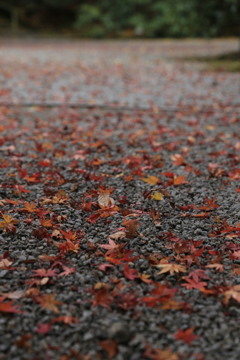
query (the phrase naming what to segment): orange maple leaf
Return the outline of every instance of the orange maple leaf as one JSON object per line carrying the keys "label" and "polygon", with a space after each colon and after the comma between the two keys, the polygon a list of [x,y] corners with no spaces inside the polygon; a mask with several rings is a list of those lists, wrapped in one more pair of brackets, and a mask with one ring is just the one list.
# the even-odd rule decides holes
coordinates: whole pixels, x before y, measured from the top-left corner
{"label": "orange maple leaf", "polygon": [[172,352],[170,348],[164,349],[165,350],[150,347],[148,344],[146,347],[146,352],[145,350],[144,356],[152,360],[179,360],[179,357],[177,353]]}
{"label": "orange maple leaf", "polygon": [[33,212],[37,212],[39,209],[38,210],[34,202],[32,201],[31,203],[27,202],[24,201],[24,208],[20,209],[31,213]]}
{"label": "orange maple leaf", "polygon": [[163,269],[157,274],[162,274],[168,272],[172,275],[176,272],[177,273],[182,272],[186,272],[187,270],[185,266],[179,264],[167,263],[161,263],[163,264],[154,265],[157,267],[161,269]]}
{"label": "orange maple leaf", "polygon": [[42,308],[50,310],[56,313],[59,313],[59,308],[58,310],[57,305],[61,305],[63,303],[55,299],[55,294],[45,294],[37,298],[37,300],[40,304],[42,307]]}
{"label": "orange maple leaf", "polygon": [[2,213],[1,215],[3,219],[3,221],[0,221],[0,228],[3,228],[4,232],[8,231],[13,232],[15,232],[16,228],[14,225],[17,223],[18,223],[18,221],[12,217],[8,215]]}
{"label": "orange maple leaf", "polygon": [[226,303],[227,304],[231,298],[240,303],[240,285],[234,285],[236,286],[229,287],[228,290],[224,291],[223,296],[224,294],[224,303]]}
{"label": "orange maple leaf", "polygon": [[181,175],[183,176],[174,176],[173,183],[174,186],[176,186],[184,184],[188,184],[189,182],[185,180],[185,175]]}

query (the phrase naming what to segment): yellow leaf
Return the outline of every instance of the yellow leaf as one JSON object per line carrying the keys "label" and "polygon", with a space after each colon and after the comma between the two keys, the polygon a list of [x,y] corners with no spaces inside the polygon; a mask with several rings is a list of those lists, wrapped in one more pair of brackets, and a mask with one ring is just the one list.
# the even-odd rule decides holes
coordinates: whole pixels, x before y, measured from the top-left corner
{"label": "yellow leaf", "polygon": [[149,176],[146,178],[141,178],[141,180],[151,185],[156,185],[158,183],[159,179],[157,177],[153,176]]}
{"label": "yellow leaf", "polygon": [[158,200],[158,201],[163,199],[163,194],[158,192],[154,192],[151,196],[152,199],[157,200]]}

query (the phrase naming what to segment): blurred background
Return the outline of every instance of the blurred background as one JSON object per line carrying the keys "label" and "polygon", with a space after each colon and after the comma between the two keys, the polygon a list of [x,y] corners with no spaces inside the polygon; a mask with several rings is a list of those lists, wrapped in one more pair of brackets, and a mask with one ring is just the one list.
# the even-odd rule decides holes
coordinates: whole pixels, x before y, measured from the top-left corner
{"label": "blurred background", "polygon": [[56,35],[98,39],[105,38],[168,38],[201,37],[205,38],[231,36],[239,36],[240,31],[239,10],[239,0],[91,0],[87,1],[73,0],[0,0],[0,34],[4,35],[9,34],[21,35],[30,34]]}

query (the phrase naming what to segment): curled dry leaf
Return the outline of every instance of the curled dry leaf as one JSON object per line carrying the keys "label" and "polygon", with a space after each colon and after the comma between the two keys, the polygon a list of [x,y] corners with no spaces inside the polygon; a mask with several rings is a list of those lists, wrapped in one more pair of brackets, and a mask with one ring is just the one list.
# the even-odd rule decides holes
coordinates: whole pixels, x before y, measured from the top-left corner
{"label": "curled dry leaf", "polygon": [[101,192],[98,197],[98,205],[99,205],[101,209],[105,209],[110,207],[114,205],[115,203],[114,199],[110,197],[109,193],[107,192]]}
{"label": "curled dry leaf", "polygon": [[119,231],[115,233],[109,235],[109,238],[112,240],[119,240],[125,237],[126,237],[126,232],[124,231]]}
{"label": "curled dry leaf", "polygon": [[0,260],[0,269],[10,269],[8,268],[12,265],[13,261],[8,260],[10,259],[4,258]]}
{"label": "curled dry leaf", "polygon": [[2,293],[1,291],[0,295],[2,296],[6,299],[7,297],[7,299],[16,300],[21,298],[24,297],[25,293],[25,291],[23,290],[17,290],[15,291],[6,293]]}

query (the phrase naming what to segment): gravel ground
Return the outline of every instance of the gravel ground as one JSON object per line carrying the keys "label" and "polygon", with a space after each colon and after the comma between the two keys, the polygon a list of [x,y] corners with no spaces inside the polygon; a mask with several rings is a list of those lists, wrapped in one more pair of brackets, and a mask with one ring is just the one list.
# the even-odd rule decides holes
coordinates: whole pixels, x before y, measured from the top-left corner
{"label": "gravel ground", "polygon": [[[5,43],[0,50],[1,59],[0,156],[1,175],[0,198],[0,359],[66,360],[70,359],[91,360],[238,360],[240,356],[240,285],[240,210],[239,127],[240,103],[239,90],[240,74],[201,72],[191,65],[166,60],[169,55],[206,52],[206,43],[142,42],[60,43],[40,42]],[[234,42],[211,42],[211,51],[216,53],[233,49]],[[81,104],[92,105],[86,109],[72,106]]]}

